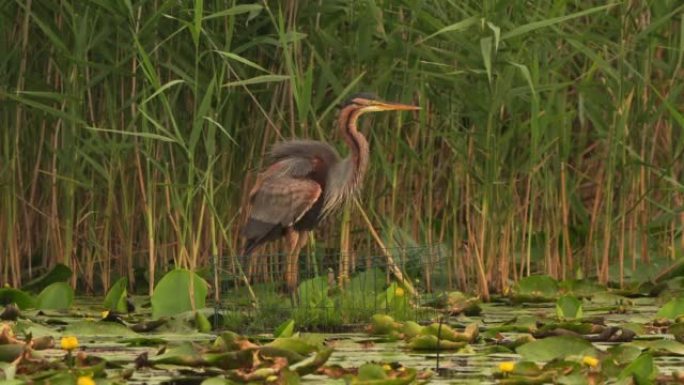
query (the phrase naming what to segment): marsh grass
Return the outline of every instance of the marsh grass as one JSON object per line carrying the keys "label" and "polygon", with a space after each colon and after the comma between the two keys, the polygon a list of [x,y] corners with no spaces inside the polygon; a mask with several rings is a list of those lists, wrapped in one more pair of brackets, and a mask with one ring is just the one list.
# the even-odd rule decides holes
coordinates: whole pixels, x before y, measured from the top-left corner
{"label": "marsh grass", "polygon": [[[317,232],[309,250],[338,249],[351,257],[340,262],[340,274],[363,261],[364,251],[377,246],[379,239],[388,244],[443,244],[452,259],[450,275],[461,287],[487,295],[507,289],[511,281],[538,271],[563,279],[581,274],[622,285],[633,270],[655,258],[678,259],[684,248],[682,167],[684,6],[675,0],[611,2],[601,6],[591,1],[520,2],[498,1],[423,2],[339,1],[296,1],[243,3],[220,1],[145,1],[141,2],[0,0],[0,126],[0,282],[18,286],[38,270],[63,262],[77,271],[78,283],[89,292],[102,292],[121,275],[130,277],[130,284],[151,291],[158,274],[174,266],[194,268],[208,265],[211,255],[236,255],[246,195],[268,147],[277,140],[298,136],[340,142],[334,130],[335,104],[352,91],[371,90],[389,100],[419,103],[423,108],[419,114],[386,114],[363,118],[362,127],[372,141],[372,166],[358,207],[352,204]],[[373,238],[368,222],[381,234]],[[265,252],[280,250],[274,243]]]}

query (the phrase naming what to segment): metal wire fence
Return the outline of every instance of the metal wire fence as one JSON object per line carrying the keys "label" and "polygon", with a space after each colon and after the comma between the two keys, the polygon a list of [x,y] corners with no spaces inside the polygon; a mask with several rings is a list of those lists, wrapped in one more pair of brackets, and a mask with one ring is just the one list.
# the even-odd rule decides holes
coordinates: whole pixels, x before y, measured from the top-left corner
{"label": "metal wire fence", "polygon": [[426,321],[437,317],[437,311],[430,305],[456,286],[453,262],[441,246],[422,246],[415,247],[384,249],[369,255],[349,255],[319,251],[301,256],[297,267],[299,280],[296,290],[288,290],[285,284],[285,255],[252,256],[240,265],[235,258],[214,258],[214,282],[218,289],[219,299],[216,303],[216,313],[214,318],[222,327],[244,333],[256,333],[272,331],[275,326],[289,319],[294,319],[298,329],[335,332],[355,330],[366,324],[373,314],[382,313],[391,315],[400,320]]}

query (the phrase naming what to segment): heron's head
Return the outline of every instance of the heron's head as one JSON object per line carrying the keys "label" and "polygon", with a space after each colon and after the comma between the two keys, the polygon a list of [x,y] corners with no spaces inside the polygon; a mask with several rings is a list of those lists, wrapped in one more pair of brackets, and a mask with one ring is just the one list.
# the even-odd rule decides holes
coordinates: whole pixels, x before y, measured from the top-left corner
{"label": "heron's head", "polygon": [[356,107],[355,109],[362,113],[372,112],[399,110],[419,110],[420,107],[412,105],[383,101],[376,96],[370,93],[359,93],[352,96],[340,105],[343,108],[350,106]]}

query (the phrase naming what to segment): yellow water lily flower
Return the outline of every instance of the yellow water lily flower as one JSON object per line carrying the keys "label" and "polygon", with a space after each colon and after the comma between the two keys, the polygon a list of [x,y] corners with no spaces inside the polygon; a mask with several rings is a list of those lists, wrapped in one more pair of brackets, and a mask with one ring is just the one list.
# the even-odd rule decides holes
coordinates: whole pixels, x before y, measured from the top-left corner
{"label": "yellow water lily flower", "polygon": [[499,365],[499,370],[504,373],[508,373],[513,371],[515,367],[515,362],[509,361],[505,361],[507,362],[501,362]]}
{"label": "yellow water lily flower", "polygon": [[397,287],[394,292],[395,296],[400,297],[404,296],[405,293],[403,288],[399,287]]}
{"label": "yellow water lily flower", "polygon": [[392,367],[388,364],[384,364],[382,367],[384,371],[388,372],[392,370]]}
{"label": "yellow water lily flower", "polygon": [[76,381],[76,385],[95,385],[95,382],[92,377],[85,376],[81,376]]}
{"label": "yellow water lily flower", "polygon": [[89,376],[79,376],[77,380],[77,385],[94,385],[96,384],[94,380]]}
{"label": "yellow water lily flower", "polygon": [[76,349],[79,345],[78,339],[74,336],[64,336],[66,337],[62,337],[60,343],[61,349],[69,351]]}
{"label": "yellow water lily flower", "polygon": [[595,367],[598,366],[599,362],[599,361],[597,358],[589,356],[584,356],[582,359],[582,363],[586,365],[591,367]]}

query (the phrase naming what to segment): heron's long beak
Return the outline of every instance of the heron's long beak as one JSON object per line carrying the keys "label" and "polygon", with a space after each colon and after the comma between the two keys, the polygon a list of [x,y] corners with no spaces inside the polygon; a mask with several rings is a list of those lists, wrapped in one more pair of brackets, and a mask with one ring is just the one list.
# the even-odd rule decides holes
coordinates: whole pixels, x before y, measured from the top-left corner
{"label": "heron's long beak", "polygon": [[401,111],[416,110],[420,110],[420,107],[417,106],[404,104],[387,102],[376,102],[369,106],[363,107],[364,112],[387,111],[397,110]]}

